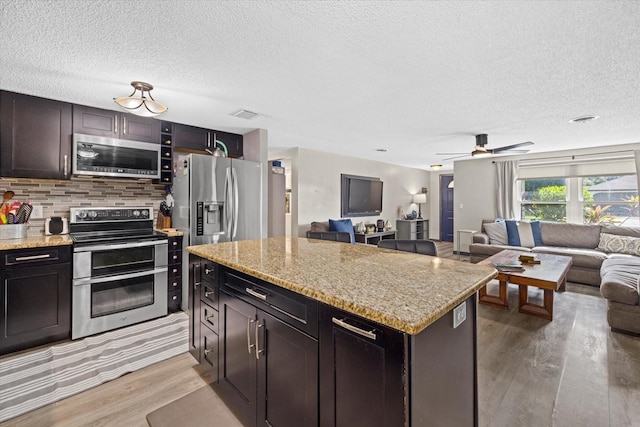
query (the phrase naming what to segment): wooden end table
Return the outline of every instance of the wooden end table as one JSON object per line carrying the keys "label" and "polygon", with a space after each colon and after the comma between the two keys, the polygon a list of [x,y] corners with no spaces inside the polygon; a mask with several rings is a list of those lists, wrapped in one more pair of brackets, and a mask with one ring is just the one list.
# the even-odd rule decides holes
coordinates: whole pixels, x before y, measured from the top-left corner
{"label": "wooden end table", "polygon": [[[522,263],[525,271],[505,272],[498,271],[499,295],[497,296],[487,294],[486,286],[478,291],[479,303],[504,309],[508,309],[507,283],[519,284],[519,312],[536,316],[552,321],[554,291],[564,291],[566,283],[566,277],[572,262],[572,257],[539,253],[535,253],[535,257],[541,264],[528,264]],[[518,257],[528,252],[509,250],[504,250],[480,262],[479,264],[494,265],[499,263],[506,264],[519,263]],[[542,306],[528,301],[528,286],[533,286],[543,289],[544,293]]]}

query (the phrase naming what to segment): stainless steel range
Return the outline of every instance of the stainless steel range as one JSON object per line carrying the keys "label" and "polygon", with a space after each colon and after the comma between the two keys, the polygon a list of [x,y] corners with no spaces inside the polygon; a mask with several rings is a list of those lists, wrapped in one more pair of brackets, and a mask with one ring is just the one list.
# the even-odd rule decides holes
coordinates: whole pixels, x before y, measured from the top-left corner
{"label": "stainless steel range", "polygon": [[167,235],[153,231],[153,213],[151,208],[71,208],[69,231],[73,241],[72,340],[163,316],[167,314],[167,250],[168,240]]}

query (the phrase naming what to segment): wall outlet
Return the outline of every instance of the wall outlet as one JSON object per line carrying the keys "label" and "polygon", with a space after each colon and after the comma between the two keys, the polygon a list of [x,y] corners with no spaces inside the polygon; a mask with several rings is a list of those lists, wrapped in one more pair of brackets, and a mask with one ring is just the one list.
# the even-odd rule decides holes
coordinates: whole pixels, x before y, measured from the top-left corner
{"label": "wall outlet", "polygon": [[466,301],[461,303],[461,304],[454,308],[453,313],[453,328],[456,328],[462,323],[466,320]]}
{"label": "wall outlet", "polygon": [[32,219],[43,219],[43,206],[39,205],[33,205],[32,207],[32,211],[30,217]]}

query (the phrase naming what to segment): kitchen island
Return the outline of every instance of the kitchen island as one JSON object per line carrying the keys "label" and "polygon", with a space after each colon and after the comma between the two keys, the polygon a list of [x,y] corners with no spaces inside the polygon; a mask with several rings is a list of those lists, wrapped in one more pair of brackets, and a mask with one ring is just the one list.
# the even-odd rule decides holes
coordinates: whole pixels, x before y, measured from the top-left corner
{"label": "kitchen island", "polygon": [[189,308],[191,332],[190,343],[192,353],[202,363],[208,364],[219,379],[213,387],[244,424],[299,425],[425,425],[430,424],[477,425],[476,292],[498,274],[494,268],[416,254],[313,239],[280,237],[191,247]]}

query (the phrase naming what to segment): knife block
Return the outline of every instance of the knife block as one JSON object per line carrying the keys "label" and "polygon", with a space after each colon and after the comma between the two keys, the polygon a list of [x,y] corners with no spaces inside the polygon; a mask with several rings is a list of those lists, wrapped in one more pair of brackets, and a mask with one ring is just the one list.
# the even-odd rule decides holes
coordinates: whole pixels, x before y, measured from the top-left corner
{"label": "knife block", "polygon": [[164,216],[161,212],[157,212],[157,219],[156,228],[161,229],[171,228],[171,217],[168,217]]}

